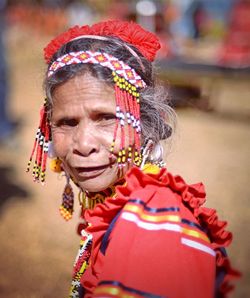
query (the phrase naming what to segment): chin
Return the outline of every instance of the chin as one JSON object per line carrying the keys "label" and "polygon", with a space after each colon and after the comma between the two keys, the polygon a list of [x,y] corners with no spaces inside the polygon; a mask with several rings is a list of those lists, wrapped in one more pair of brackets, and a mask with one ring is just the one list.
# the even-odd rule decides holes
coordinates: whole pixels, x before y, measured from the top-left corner
{"label": "chin", "polygon": [[118,177],[116,172],[115,170],[112,174],[112,175],[109,173],[103,173],[103,174],[99,176],[86,179],[81,179],[77,180],[78,184],[83,191],[94,192],[98,192],[103,190],[114,184],[118,179]]}
{"label": "chin", "polygon": [[91,180],[93,181],[79,181],[78,184],[83,191],[91,192],[91,193],[95,192],[99,192],[107,188],[115,182],[115,180],[113,183],[111,182],[104,183],[104,181],[100,182],[96,181],[96,179]]}

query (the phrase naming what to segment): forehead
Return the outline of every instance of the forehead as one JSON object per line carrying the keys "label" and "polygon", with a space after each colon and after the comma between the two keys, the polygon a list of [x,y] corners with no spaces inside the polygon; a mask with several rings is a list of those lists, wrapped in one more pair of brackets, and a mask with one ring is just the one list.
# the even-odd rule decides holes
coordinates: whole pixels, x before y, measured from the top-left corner
{"label": "forehead", "polygon": [[115,105],[115,101],[114,88],[103,81],[96,78],[89,74],[81,74],[83,75],[78,75],[60,85],[56,87],[52,95],[54,108],[63,105],[68,105],[70,106],[77,103],[85,103],[94,107],[101,105],[101,106],[105,105]]}

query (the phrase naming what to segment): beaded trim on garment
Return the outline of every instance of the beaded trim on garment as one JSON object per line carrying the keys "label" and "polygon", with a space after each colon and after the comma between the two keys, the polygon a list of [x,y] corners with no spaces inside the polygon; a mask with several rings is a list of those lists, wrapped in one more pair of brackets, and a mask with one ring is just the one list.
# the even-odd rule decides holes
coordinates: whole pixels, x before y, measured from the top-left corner
{"label": "beaded trim on garment", "polygon": [[[80,247],[74,265],[73,274],[70,291],[69,298],[79,298],[79,290],[81,286],[80,280],[89,265],[89,259],[91,254],[92,242],[92,235],[88,233],[84,229],[80,232],[82,236],[80,242]],[[121,185],[125,185],[124,179],[120,180],[114,185],[99,193],[92,196],[85,196],[84,199],[88,201],[87,203],[89,207],[85,206],[86,202],[81,202],[83,209],[92,207],[93,210],[94,206],[102,200],[103,203],[107,197],[116,198],[116,186]],[[159,166],[151,164],[146,164],[143,169],[143,173],[148,173],[155,174],[159,172]],[[92,204],[91,202],[92,199]]]}
{"label": "beaded trim on garment", "polygon": [[[81,281],[81,277],[86,270],[89,264],[89,259],[91,254],[92,242],[92,235],[87,233],[84,229],[81,232],[80,247],[74,264],[72,281],[71,284],[69,298],[79,298],[79,290],[81,286],[80,279]],[[91,193],[87,194],[84,192],[79,194],[79,200],[83,210],[86,209],[93,209],[97,203],[103,203],[107,197],[111,197],[115,198],[116,194],[115,190],[115,186],[124,184],[124,180],[119,180],[116,184],[98,193],[92,194]]]}
{"label": "beaded trim on garment", "polygon": [[84,273],[87,268],[89,264],[89,259],[91,254],[92,242],[92,235],[87,233],[86,233],[83,229],[81,233],[82,236],[80,242],[80,246],[77,257],[76,258],[73,269],[73,275],[70,289],[69,298],[78,298],[79,296],[79,291],[81,284],[80,282],[82,274]]}

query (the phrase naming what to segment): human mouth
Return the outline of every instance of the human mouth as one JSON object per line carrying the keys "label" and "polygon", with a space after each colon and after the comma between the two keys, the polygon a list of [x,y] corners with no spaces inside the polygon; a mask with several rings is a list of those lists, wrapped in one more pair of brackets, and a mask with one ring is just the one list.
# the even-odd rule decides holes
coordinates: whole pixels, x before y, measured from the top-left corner
{"label": "human mouth", "polygon": [[84,178],[88,178],[92,177],[97,176],[103,173],[107,168],[111,168],[112,166],[112,164],[108,164],[106,165],[97,166],[79,167],[75,167],[75,170],[78,176]]}

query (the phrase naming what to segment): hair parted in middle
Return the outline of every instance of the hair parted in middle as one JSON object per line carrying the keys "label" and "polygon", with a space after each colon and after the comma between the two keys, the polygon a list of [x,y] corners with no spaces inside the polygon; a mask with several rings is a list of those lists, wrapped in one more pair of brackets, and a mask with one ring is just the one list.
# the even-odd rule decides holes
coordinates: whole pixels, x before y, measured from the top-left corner
{"label": "hair parted in middle", "polygon": [[[176,117],[174,112],[168,103],[168,93],[156,82],[155,71],[152,63],[160,46],[158,38],[152,33],[145,30],[137,24],[131,22],[117,21],[99,22],[92,26],[74,27],[52,40],[44,50],[48,67],[44,82],[44,86],[46,94],[46,99],[40,114],[40,122],[32,152],[28,165],[27,171],[29,171],[33,156],[36,156],[33,169],[33,176],[35,181],[45,182],[46,162],[49,144],[51,140],[50,116],[53,111],[53,93],[58,86],[77,76],[88,74],[108,85],[113,86],[115,90],[117,123],[114,133],[114,138],[110,150],[112,155],[117,133],[117,129],[121,129],[121,137],[120,150],[118,154],[118,166],[122,167],[133,158],[133,163],[139,167],[142,162],[142,148],[150,138],[153,145],[152,150],[158,146],[160,141],[170,137],[175,127]],[[130,143],[128,149],[125,149],[125,134],[124,125],[126,121],[129,126]],[[134,149],[132,149],[132,133],[134,137]],[[102,63],[104,58],[109,65]],[[130,80],[131,76],[139,79],[134,80]]]}
{"label": "hair parted in middle", "polygon": [[[60,47],[58,51],[54,54],[49,66],[57,59],[70,52],[87,51],[97,52],[100,51],[111,55],[127,64],[136,71],[147,85],[145,88],[141,88],[140,93],[140,102],[141,124],[142,134],[141,132],[142,143],[148,138],[152,139],[156,145],[161,140],[167,139],[171,135],[175,128],[176,118],[175,113],[169,105],[168,92],[167,94],[166,89],[157,82],[155,74],[155,70],[151,62],[142,55],[136,47],[116,37],[109,36],[108,38],[103,40],[91,38],[91,36],[72,40]],[[111,86],[114,85],[113,75],[111,70],[97,64],[72,64],[60,69],[50,77],[46,76],[44,82],[44,86],[50,109],[53,104],[53,92],[57,86],[78,75],[82,75],[87,73]],[[137,54],[132,56],[130,49],[131,49]]]}

